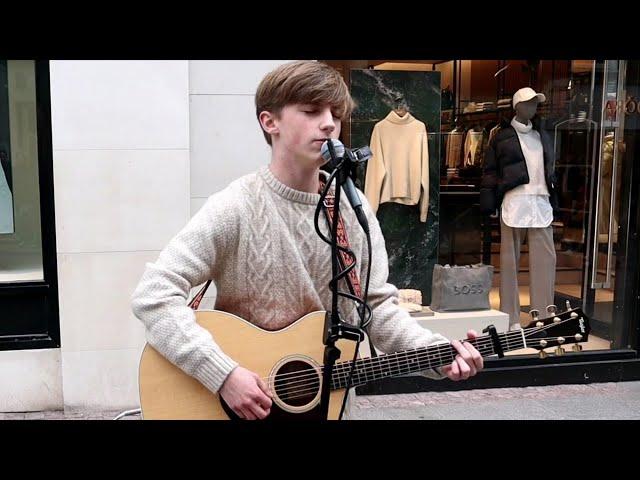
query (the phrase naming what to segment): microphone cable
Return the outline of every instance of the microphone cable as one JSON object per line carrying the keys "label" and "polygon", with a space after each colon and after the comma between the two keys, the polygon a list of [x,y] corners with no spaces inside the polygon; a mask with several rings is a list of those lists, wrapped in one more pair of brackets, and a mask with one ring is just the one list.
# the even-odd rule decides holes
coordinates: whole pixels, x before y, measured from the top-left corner
{"label": "microphone cable", "polygon": [[[346,276],[355,267],[357,258],[352,250],[342,246],[336,241],[337,249],[348,254],[351,258],[351,264],[337,274],[331,279],[330,286],[335,282],[335,292],[338,296],[350,299],[357,303],[357,312],[360,318],[360,322],[357,327],[363,334],[367,334],[364,329],[370,324],[372,317],[372,310],[367,301],[370,279],[372,247],[371,242],[370,233],[365,231],[368,249],[367,276],[365,285],[364,298],[362,299],[356,296],[338,289],[338,281]],[[317,234],[325,243],[332,244],[332,240],[326,237],[321,231],[319,227],[319,215],[330,188],[337,174],[344,163],[344,158],[335,168],[327,180],[317,205],[314,217],[314,226]],[[347,381],[346,389],[338,419],[342,419],[346,403],[353,379],[361,340],[357,339],[352,364]],[[334,215],[333,222],[338,221],[338,217]],[[332,226],[327,218],[330,231]],[[341,187],[338,185],[336,180],[336,189]],[[365,313],[369,314],[365,320]]]}

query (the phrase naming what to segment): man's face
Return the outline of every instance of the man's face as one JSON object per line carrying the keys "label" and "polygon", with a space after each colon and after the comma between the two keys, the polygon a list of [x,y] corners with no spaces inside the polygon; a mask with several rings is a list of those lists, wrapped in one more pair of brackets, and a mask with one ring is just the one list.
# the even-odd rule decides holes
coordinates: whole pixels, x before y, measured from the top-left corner
{"label": "man's face", "polygon": [[341,121],[327,104],[323,106],[310,104],[292,104],[284,107],[274,121],[277,128],[277,135],[273,137],[273,142],[278,142],[279,146],[293,157],[299,159],[308,166],[320,166],[325,163],[321,156],[321,147],[326,138],[338,138],[341,128]]}
{"label": "man's face", "polygon": [[538,99],[539,98],[535,97],[529,100],[517,103],[515,107],[516,112],[519,117],[529,120],[535,115],[538,105]]}

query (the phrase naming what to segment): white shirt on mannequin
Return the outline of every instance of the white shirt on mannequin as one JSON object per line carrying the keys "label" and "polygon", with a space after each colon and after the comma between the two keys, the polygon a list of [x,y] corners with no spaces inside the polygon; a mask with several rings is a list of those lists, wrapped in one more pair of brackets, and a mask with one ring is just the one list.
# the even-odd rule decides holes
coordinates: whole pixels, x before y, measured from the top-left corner
{"label": "white shirt on mannequin", "polygon": [[506,193],[502,202],[501,213],[502,219],[506,225],[516,228],[541,228],[548,227],[553,220],[553,211],[549,201],[549,193],[545,182],[543,149],[539,132],[533,129],[530,120],[526,126],[514,119],[510,122],[517,134],[525,159],[530,181],[511,190]]}

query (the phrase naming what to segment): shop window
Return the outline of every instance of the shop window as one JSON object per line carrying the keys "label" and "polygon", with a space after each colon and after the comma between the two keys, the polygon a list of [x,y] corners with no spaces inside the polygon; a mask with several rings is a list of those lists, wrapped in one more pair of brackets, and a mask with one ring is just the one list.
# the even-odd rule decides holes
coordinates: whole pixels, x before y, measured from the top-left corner
{"label": "shop window", "polygon": [[60,346],[53,190],[49,66],[49,61],[13,60],[0,60],[0,350],[47,348]]}
{"label": "shop window", "polygon": [[38,140],[36,106],[36,88],[35,65],[33,61],[13,61],[1,60],[0,65],[0,158],[2,169],[0,169],[0,284],[40,281],[44,280],[43,269],[40,200],[38,156]]}

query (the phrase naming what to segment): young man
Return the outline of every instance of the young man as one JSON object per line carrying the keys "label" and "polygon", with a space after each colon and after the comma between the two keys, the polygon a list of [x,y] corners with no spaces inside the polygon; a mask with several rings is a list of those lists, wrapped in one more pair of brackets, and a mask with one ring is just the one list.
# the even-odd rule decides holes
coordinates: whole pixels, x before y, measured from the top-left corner
{"label": "young man", "polygon": [[[145,324],[148,342],[170,361],[198,380],[213,392],[218,392],[236,415],[246,419],[263,419],[270,413],[272,393],[258,375],[244,368],[223,352],[208,332],[196,324],[194,312],[187,306],[187,299],[193,287],[212,279],[217,288],[216,309],[232,313],[267,330],[281,330],[311,311],[330,310],[332,297],[329,285],[331,274],[330,246],[320,239],[314,228],[314,214],[319,198],[320,179],[327,174],[319,169],[325,163],[321,155],[321,144],[328,138],[339,138],[342,119],[348,118],[354,105],[347,88],[337,71],[318,61],[297,61],[276,68],[262,80],[255,97],[257,118],[272,152],[270,164],[233,182],[225,189],[211,196],[203,207],[169,243],[155,263],[149,263],[132,298],[133,313]],[[449,340],[422,327],[398,306],[398,290],[388,282],[388,261],[384,239],[375,216],[362,192],[358,192],[370,225],[372,245],[372,265],[368,300],[374,312],[369,332],[375,346],[386,353],[425,346]],[[442,368],[442,372],[426,371],[427,376],[457,380],[468,378],[484,367],[482,358],[473,345],[452,341],[459,353],[451,365]],[[358,261],[358,276],[364,283],[368,264],[366,239],[344,195],[341,210],[351,247]],[[351,323],[360,322],[354,302],[340,298],[339,306],[343,319]],[[470,330],[469,339],[477,335]]]}

